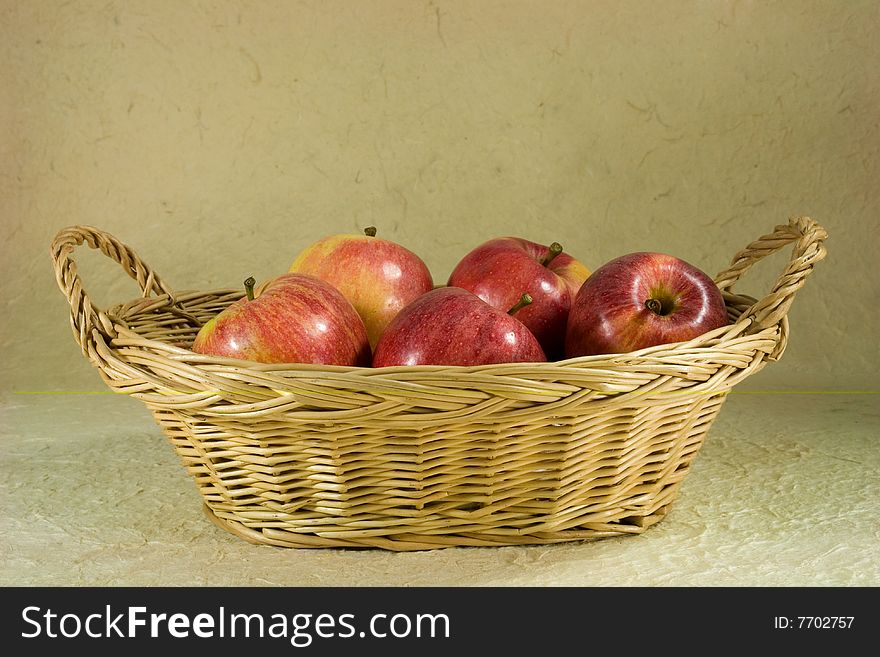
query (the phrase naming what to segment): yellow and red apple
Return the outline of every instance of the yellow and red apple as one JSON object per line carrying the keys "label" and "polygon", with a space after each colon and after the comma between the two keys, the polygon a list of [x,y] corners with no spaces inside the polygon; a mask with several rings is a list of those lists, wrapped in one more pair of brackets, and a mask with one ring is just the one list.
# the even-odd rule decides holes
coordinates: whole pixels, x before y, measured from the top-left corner
{"label": "yellow and red apple", "polygon": [[255,290],[252,277],[245,282],[246,296],[230,305],[201,327],[191,349],[198,353],[266,363],[305,363],[352,366],[370,366],[371,352],[364,323],[352,305],[330,284],[311,276],[287,273],[266,281]]}
{"label": "yellow and red apple", "polygon": [[363,234],[336,234],[320,239],[300,252],[289,268],[290,272],[308,274],[324,280],[338,289],[357,311],[365,324],[371,347],[375,346],[390,321],[407,305],[434,287],[432,276],[426,264],[418,255],[396,242],[376,237],[375,227],[368,227]]}

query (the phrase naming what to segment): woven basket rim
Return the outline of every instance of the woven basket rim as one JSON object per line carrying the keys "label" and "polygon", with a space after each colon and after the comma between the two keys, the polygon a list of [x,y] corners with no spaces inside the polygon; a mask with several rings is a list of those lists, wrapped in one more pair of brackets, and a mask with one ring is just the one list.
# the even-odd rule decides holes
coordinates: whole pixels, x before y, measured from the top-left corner
{"label": "woven basket rim", "polygon": [[[788,308],[817,261],[825,257],[826,231],[810,217],[800,215],[753,241],[734,256],[729,267],[713,278],[724,299],[730,323],[682,342],[665,343],[627,352],[581,356],[541,362],[524,362],[471,365],[404,365],[384,367],[296,363],[264,363],[193,352],[191,348],[194,335],[209,318],[242,296],[240,288],[223,288],[207,291],[191,290],[175,292],[133,250],[105,231],[89,226],[71,226],[57,233],[51,247],[57,282],[67,296],[71,311],[71,326],[84,354],[105,374],[125,379],[157,359],[165,363],[162,378],[174,374],[175,362],[189,369],[183,377],[188,380],[199,371],[238,373],[253,372],[271,380],[275,374],[280,381],[286,373],[321,372],[344,377],[423,377],[451,376],[463,382],[473,375],[502,377],[528,369],[535,381],[552,372],[583,370],[637,372],[636,365],[668,363],[671,367],[714,363],[727,367],[737,352],[735,369],[746,367],[753,372],[765,362],[778,360],[786,348],[788,333]],[[117,305],[106,311],[95,307],[85,292],[71,253],[84,242],[118,262],[129,276],[137,280],[143,296]],[[761,299],[733,292],[732,288],[755,263],[787,246],[792,246],[789,261],[771,290]],[[138,314],[145,314],[148,329],[143,336],[133,326]],[[103,372],[116,359],[128,371]],[[160,325],[149,326],[159,310],[165,312]],[[173,326],[176,340],[159,331]]]}

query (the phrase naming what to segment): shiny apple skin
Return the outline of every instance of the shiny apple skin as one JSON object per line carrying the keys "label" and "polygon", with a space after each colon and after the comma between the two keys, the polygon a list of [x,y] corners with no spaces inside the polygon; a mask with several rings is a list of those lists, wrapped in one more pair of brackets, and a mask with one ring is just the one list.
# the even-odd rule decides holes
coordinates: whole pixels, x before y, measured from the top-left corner
{"label": "shiny apple skin", "polygon": [[264,363],[304,363],[351,366],[370,366],[371,354],[365,326],[357,312],[341,293],[326,282],[311,276],[287,273],[265,282],[255,290],[254,299],[249,301],[246,297],[234,302],[204,325],[197,335],[192,347],[194,352]]}
{"label": "shiny apple skin", "polygon": [[510,362],[546,362],[546,356],[534,335],[516,317],[491,306],[469,291],[453,287],[441,287],[425,294],[402,310],[391,322],[376,347],[373,359],[373,367],[408,365],[480,365]]}
{"label": "shiny apple skin", "polygon": [[322,238],[299,253],[288,271],[313,275],[331,284],[343,294],[360,314],[366,327],[371,347],[375,346],[388,324],[402,308],[434,287],[432,276],[425,262],[415,253],[393,241],[374,236],[350,234],[339,234]]}
{"label": "shiny apple skin", "polygon": [[[594,271],[576,295],[568,319],[566,339],[566,357],[628,352],[656,345],[688,340],[729,323],[725,302],[715,283],[705,272],[685,261],[670,255],[651,252],[636,252],[616,258]],[[670,308],[668,314],[660,315],[645,307],[646,300],[653,297],[665,299]]]}
{"label": "shiny apple skin", "polygon": [[448,285],[469,290],[497,309],[507,311],[517,303],[523,293],[530,293],[534,302],[517,312],[516,317],[535,335],[549,359],[554,360],[563,357],[566,326],[571,304],[580,287],[591,273],[584,264],[564,251],[551,260],[545,267],[541,262],[550,247],[518,237],[501,237],[487,241],[467,253],[454,268],[448,280]]}

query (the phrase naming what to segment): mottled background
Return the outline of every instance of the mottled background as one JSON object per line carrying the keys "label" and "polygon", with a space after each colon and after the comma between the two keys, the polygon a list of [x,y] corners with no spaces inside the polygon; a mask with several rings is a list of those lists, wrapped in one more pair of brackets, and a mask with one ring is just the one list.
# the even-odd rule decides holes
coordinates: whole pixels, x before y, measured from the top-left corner
{"label": "mottled background", "polygon": [[[4,234],[0,263],[0,585],[420,585],[877,586],[880,569],[878,422],[880,207],[880,4],[877,0],[693,1],[354,1],[0,0],[0,217]],[[250,545],[207,521],[195,485],[141,402],[110,393],[73,341],[65,301],[55,282],[48,246],[59,229],[77,223],[97,225],[127,243],[175,289],[215,289],[284,272],[299,250],[328,233],[358,231],[368,224],[421,254],[442,284],[463,252],[491,237],[508,234],[561,243],[593,269],[617,255],[643,248],[674,253],[715,274],[746,244],[796,214],[810,214],[828,228],[828,253],[791,307],[791,341],[783,358],[741,384],[737,391],[798,394],[732,394],[667,519],[643,535],[555,546],[459,549],[400,554],[377,551],[302,551]],[[83,248],[75,254],[89,294],[103,307],[138,296],[136,285],[105,257]],[[742,281],[741,292],[761,297],[784,267],[788,254],[779,253]],[[15,394],[44,391],[105,394]]]}
{"label": "mottled background", "polygon": [[[5,235],[0,275],[3,285],[0,343],[3,391],[104,390],[102,382],[72,341],[65,301],[55,283],[47,247],[58,229],[78,222],[103,228],[130,245],[177,290],[235,286],[250,273],[261,279],[284,271],[300,249],[327,233],[358,231],[368,224],[421,254],[441,283],[462,253],[486,239],[506,233],[560,243],[592,268],[624,252],[649,248],[679,255],[714,274],[744,245],[794,214],[810,214],[828,228],[828,255],[791,308],[791,343],[782,361],[741,385],[754,388],[876,389],[877,380],[880,142],[880,5],[877,1],[525,2],[404,1],[128,2],[106,0],[65,2],[1,0],[0,10],[0,216]],[[137,297],[136,285],[108,260],[86,249],[76,255],[88,290],[103,306]],[[757,268],[737,289],[760,297],[784,265],[788,252]]]}

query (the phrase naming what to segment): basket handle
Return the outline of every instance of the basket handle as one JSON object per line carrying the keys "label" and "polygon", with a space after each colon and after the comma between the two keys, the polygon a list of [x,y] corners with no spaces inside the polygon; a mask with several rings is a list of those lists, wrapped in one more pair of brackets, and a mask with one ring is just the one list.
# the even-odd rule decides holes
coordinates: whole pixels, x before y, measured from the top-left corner
{"label": "basket handle", "polygon": [[148,265],[130,248],[106,232],[90,226],[77,225],[66,228],[57,233],[51,245],[51,253],[54,263],[56,279],[60,289],[66,296],[71,308],[71,324],[78,343],[84,351],[94,328],[107,338],[116,336],[112,321],[106,312],[94,305],[83,287],[72,253],[76,247],[86,244],[93,249],[99,249],[107,256],[121,265],[125,272],[138,283],[144,299],[154,293],[158,295],[167,294],[177,308],[178,313],[191,319],[195,319],[177,304],[172,291]]}
{"label": "basket handle", "polygon": [[816,263],[825,257],[826,251],[823,241],[828,237],[825,229],[808,216],[792,217],[786,225],[777,225],[772,233],[762,236],[735,255],[730,266],[716,276],[714,280],[722,292],[732,293],[732,287],[755,263],[794,242],[789,262],[769,293],[742,313],[741,317],[751,319],[752,323],[746,333],[754,333],[777,324],[785,317],[797,291],[801,288]]}

